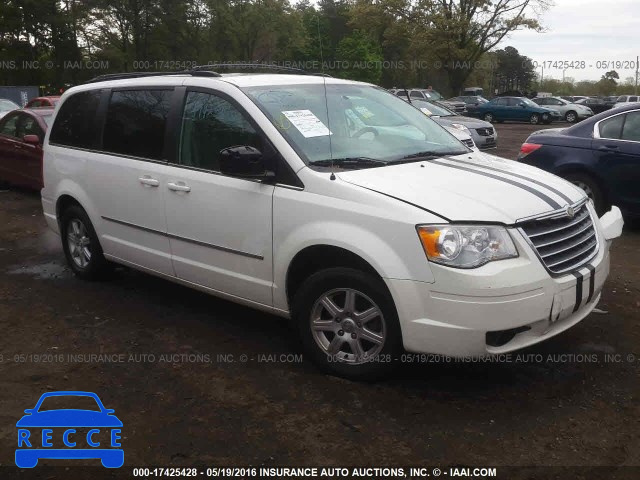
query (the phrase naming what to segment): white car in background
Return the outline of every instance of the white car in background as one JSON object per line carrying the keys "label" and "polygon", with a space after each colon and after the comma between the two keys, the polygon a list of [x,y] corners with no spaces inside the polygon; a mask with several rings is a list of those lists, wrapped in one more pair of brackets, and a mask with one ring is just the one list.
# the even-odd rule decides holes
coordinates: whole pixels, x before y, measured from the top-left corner
{"label": "white car in background", "polygon": [[539,105],[544,107],[558,111],[567,122],[572,123],[588,118],[594,115],[594,112],[588,107],[584,105],[570,102],[560,97],[537,97],[532,100]]}
{"label": "white car in background", "polygon": [[616,207],[599,219],[583,191],[553,174],[467,148],[425,114],[389,92],[369,84],[321,76],[257,74],[223,75],[203,70],[164,75],[109,75],[65,91],[44,142],[42,206],[47,224],[60,235],[68,265],[79,278],[97,279],[115,262],[201,291],[290,319],[308,357],[326,371],[351,378],[370,378],[387,372],[392,365],[413,360],[410,352],[482,357],[511,352],[551,338],[582,321],[598,303],[609,269],[609,246],[622,229],[622,217]]}
{"label": "white car in background", "polygon": [[613,108],[617,108],[618,107],[628,105],[629,103],[633,103],[640,102],[640,96],[632,95],[623,95],[618,97],[616,102],[613,106]]}
{"label": "white car in background", "polygon": [[5,115],[14,110],[22,108],[14,102],[8,99],[0,99],[0,118],[4,117]]}

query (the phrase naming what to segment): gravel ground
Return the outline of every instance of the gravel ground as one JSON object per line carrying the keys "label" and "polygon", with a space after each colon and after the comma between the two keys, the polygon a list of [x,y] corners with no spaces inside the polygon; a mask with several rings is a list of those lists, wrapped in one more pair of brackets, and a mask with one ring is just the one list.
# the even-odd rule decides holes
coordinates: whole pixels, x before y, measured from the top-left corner
{"label": "gravel ground", "polygon": [[[507,363],[436,363],[403,365],[393,378],[376,384],[355,383],[321,374],[309,363],[295,356],[301,354],[286,321],[123,268],[107,283],[86,283],[75,278],[65,265],[58,238],[46,228],[37,194],[13,190],[0,192],[0,416],[0,478],[14,478],[15,421],[47,390],[83,390],[96,392],[123,422],[124,465],[372,465],[623,466],[640,467],[640,323],[640,228],[628,228],[613,247],[611,272],[599,307],[606,313],[592,314],[579,325],[541,345],[527,349]],[[513,159],[528,133],[537,127],[514,124],[498,125],[500,147],[496,154]],[[22,474],[26,478],[77,478],[65,470],[47,469],[46,465],[69,465],[63,461],[42,461],[35,470]],[[590,470],[542,470],[534,478],[595,478]],[[617,470],[618,478],[640,478],[640,469]],[[93,476],[131,475],[131,470],[115,473],[96,467]],[[115,354],[110,359],[92,358],[90,354]],[[512,473],[505,478],[532,478],[523,473]],[[602,478],[615,478],[610,467]]]}

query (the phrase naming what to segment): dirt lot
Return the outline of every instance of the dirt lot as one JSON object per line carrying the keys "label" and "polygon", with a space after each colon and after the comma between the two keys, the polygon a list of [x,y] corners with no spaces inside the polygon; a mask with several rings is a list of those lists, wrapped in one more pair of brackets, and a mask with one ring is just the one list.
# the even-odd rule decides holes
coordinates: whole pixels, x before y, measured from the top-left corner
{"label": "dirt lot", "polygon": [[[66,267],[58,238],[46,229],[37,195],[19,191],[0,192],[0,321],[0,479],[17,476],[13,458],[16,441],[16,420],[47,390],[82,390],[96,392],[123,422],[124,465],[401,465],[448,466],[454,465],[543,466],[640,466],[640,228],[628,228],[613,247],[611,272],[600,307],[606,313],[590,315],[583,323],[546,343],[524,351],[520,359],[498,364],[462,364],[440,363],[404,365],[392,380],[374,384],[360,384],[320,374],[309,362],[286,356],[301,353],[285,321],[142,274],[122,269],[107,283],[87,283],[76,279]],[[514,159],[521,143],[535,126],[499,124],[500,155]],[[538,470],[535,478],[596,478],[593,470]],[[28,478],[88,478],[71,474],[72,470],[46,469],[39,465]],[[619,478],[638,478],[640,469],[618,471]],[[131,468],[107,474],[129,479]],[[523,471],[499,478],[533,478]],[[602,478],[615,478],[609,467],[597,473]],[[69,461],[41,461],[41,465],[69,465]],[[112,354],[108,362],[91,354]],[[98,466],[93,477],[108,473]]]}

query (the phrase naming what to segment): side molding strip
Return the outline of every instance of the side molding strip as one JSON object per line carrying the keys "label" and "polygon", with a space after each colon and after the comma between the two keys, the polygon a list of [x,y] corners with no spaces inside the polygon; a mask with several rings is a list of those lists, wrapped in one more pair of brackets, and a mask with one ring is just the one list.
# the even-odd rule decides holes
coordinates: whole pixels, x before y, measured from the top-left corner
{"label": "side molding strip", "polygon": [[103,216],[100,217],[103,219],[115,223],[134,228],[170,238],[191,243],[205,247],[255,259],[264,260],[263,256],[241,251],[196,240],[176,235],[137,225],[132,223],[119,220]]}

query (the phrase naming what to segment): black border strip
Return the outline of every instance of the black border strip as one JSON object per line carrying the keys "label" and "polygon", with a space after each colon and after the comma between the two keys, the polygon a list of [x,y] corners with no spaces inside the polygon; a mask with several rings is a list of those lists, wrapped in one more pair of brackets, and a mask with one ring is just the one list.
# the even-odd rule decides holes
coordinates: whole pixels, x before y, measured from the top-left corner
{"label": "black border strip", "polygon": [[588,297],[585,303],[589,303],[592,299],[594,293],[595,283],[595,268],[593,265],[589,264],[585,267],[590,271],[589,288],[589,292]]}
{"label": "black border strip", "polygon": [[519,174],[480,164],[469,162],[459,159],[447,157],[447,161],[448,160],[493,171],[494,171],[522,179],[540,186],[545,188],[550,191],[554,193],[570,204],[574,204],[574,201],[564,194],[558,190],[544,183]]}
{"label": "black border strip", "polygon": [[573,272],[573,275],[577,278],[576,287],[576,298],[575,305],[573,311],[574,312],[576,312],[579,308],[581,304],[582,300],[582,286],[584,278],[582,274],[576,271],[577,272]]}
{"label": "black border strip", "polygon": [[246,257],[260,260],[264,260],[263,256],[258,255],[237,250],[204,242],[172,234],[141,226],[128,222],[115,219],[109,217],[101,216],[102,219],[115,223],[160,235],[166,237],[187,242],[206,247]]}
{"label": "black border strip", "polygon": [[461,170],[495,179],[512,185],[527,191],[533,194],[545,202],[555,210],[560,209],[561,205],[545,194],[527,185],[497,175],[468,168],[457,165],[453,165],[436,160],[430,160],[429,163],[431,163],[450,168]]}

